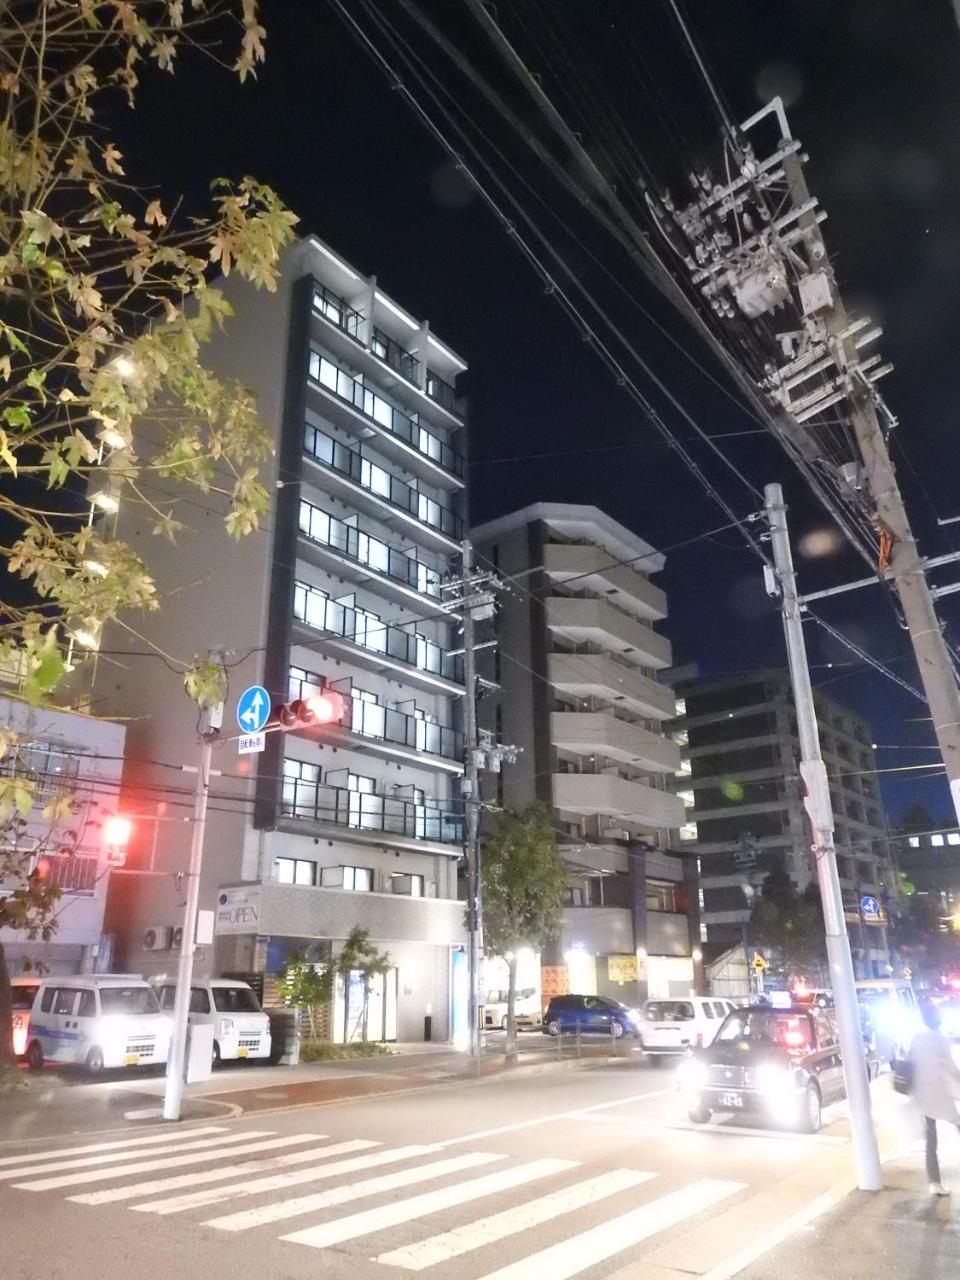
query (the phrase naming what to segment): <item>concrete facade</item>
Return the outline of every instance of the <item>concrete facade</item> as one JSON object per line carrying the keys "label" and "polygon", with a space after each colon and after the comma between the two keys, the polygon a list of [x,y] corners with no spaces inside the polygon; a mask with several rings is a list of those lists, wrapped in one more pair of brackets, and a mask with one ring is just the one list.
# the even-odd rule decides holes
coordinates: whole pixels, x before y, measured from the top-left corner
{"label": "concrete facade", "polygon": [[[335,951],[355,923],[370,930],[371,940],[394,960],[397,1038],[422,1038],[425,1007],[432,1004],[433,1034],[442,1040],[449,1034],[452,954],[463,942],[462,910],[456,902],[462,824],[457,780],[462,772],[460,659],[449,655],[451,625],[441,613],[440,585],[459,549],[466,511],[465,421],[453,385],[466,364],[430,330],[322,242],[310,236],[287,251],[278,291],[264,294],[232,279],[219,283],[235,314],[203,355],[212,369],[253,389],[275,452],[260,472],[273,500],[259,532],[233,543],[222,531],[223,500],[215,493],[187,494],[176,515],[185,525],[174,547],[151,538],[148,521],[136,510],[120,509],[120,534],[146,543],[164,608],[147,622],[149,637],[167,653],[188,657],[219,644],[231,650],[225,740],[237,736],[236,698],[249,684],[265,685],[275,707],[329,688],[342,695],[344,715],[334,726],[269,733],[261,755],[238,756],[234,740],[217,752],[200,897],[200,909],[217,910],[239,885],[262,891],[262,918],[238,932],[222,910],[215,943],[197,951],[199,971],[279,975],[289,952],[309,944]],[[181,920],[180,880],[189,848],[189,825],[172,821],[188,805],[192,779],[176,770],[196,759],[196,710],[161,664],[130,658],[136,680],[101,667],[97,696],[132,717],[130,735],[138,757],[161,763],[128,767],[128,790],[156,810],[158,838],[137,851],[160,874],[125,886],[111,896],[111,918],[122,941],[123,963],[154,975],[173,971],[176,946],[147,950],[147,931],[166,933]],[[178,791],[163,810],[156,787],[160,779]],[[123,637],[111,634],[107,648],[124,649]]]}
{"label": "concrete facade", "polygon": [[503,741],[523,748],[516,762],[485,783],[488,798],[515,810],[537,800],[549,809],[571,874],[561,939],[542,959],[574,991],[612,995],[631,1005],[646,995],[686,994],[696,982],[694,956],[699,938],[696,891],[690,889],[693,868],[668,852],[674,846],[671,834],[683,822],[683,807],[672,791],[672,774],[680,767],[680,754],[662,726],[675,715],[674,694],[658,677],[672,662],[669,640],[653,627],[667,616],[666,596],[649,578],[663,567],[662,554],[596,507],[541,502],[472,530],[479,563],[493,566],[506,583],[497,618],[497,645],[484,673],[496,687],[480,704],[481,724]]}

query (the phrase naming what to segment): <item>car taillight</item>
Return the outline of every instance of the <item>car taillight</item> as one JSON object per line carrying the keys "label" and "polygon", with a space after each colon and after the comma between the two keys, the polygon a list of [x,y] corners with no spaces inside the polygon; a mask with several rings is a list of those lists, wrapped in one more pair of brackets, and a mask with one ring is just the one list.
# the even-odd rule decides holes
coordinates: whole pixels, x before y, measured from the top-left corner
{"label": "car taillight", "polygon": [[13,1045],[15,1055],[20,1056],[26,1052],[27,1026],[25,1019],[19,1015],[14,1015],[13,1020]]}

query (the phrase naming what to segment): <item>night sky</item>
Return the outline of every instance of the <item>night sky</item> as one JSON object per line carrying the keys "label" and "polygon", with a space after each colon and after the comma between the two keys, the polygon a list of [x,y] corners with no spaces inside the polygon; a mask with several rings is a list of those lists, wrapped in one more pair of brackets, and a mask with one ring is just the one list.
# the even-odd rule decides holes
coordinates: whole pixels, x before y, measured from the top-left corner
{"label": "night sky", "polygon": [[[274,185],[309,229],[335,246],[467,358],[475,523],[536,500],[596,503],[661,548],[696,537],[726,521],[561,312],[498,223],[323,0],[265,0],[268,57],[256,83],[243,87],[200,57],[184,58],[176,79],[145,73],[139,107],[116,120],[128,174],[200,209],[210,177],[252,174]],[[960,514],[955,462],[958,413],[953,375],[960,336],[960,36],[950,0],[905,5],[897,0],[688,0],[685,8],[734,118],[743,120],[775,91],[785,96],[794,132],[810,154],[807,180],[830,216],[824,228],[848,306],[884,325],[881,351],[897,367],[883,391],[901,421],[892,450],[922,548],[929,556],[960,547],[960,525],[938,530],[935,517]],[[718,123],[662,0],[499,0],[498,17],[559,107],[572,113],[599,164],[623,156],[622,182],[637,155],[681,197],[683,149],[716,162]],[[830,526],[775,443],[655,330],[636,302],[716,373],[715,367],[594,221],[570,204],[504,124],[476,98],[394,0],[377,4],[472,117],[486,157],[515,166],[514,192],[697,421],[756,486],[784,483],[800,549],[825,542],[805,536]],[[696,662],[706,675],[784,664],[779,619],[763,592],[758,563],[733,529],[675,551],[661,580],[669,595],[676,662]],[[811,627],[808,640],[816,683],[869,716],[879,744],[888,768],[932,759],[926,708]],[[823,616],[916,684],[908,643],[876,586],[822,605]],[[459,2],[424,0],[423,7],[544,139],[548,135]],[[938,817],[951,807],[943,781],[888,773],[883,783],[890,815],[919,800]],[[798,555],[802,591],[864,576],[867,567],[852,554]],[[756,499],[699,444],[693,452],[741,517],[757,509]],[[693,432],[637,373],[638,384],[684,441]],[[589,126],[616,117],[626,129],[599,137]],[[942,602],[942,617],[960,623],[953,597]],[[365,24],[363,4],[346,5]]]}

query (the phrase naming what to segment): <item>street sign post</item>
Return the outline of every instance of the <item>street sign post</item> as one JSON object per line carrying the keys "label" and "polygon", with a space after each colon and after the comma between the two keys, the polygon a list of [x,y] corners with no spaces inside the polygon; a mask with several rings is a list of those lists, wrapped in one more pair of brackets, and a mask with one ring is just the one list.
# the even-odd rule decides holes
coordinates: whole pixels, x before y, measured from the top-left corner
{"label": "street sign post", "polygon": [[871,895],[863,895],[860,900],[860,911],[862,916],[865,921],[877,921],[880,917],[880,905],[877,899]]}
{"label": "street sign post", "polygon": [[262,686],[254,685],[244,690],[238,701],[236,715],[237,722],[243,733],[238,742],[238,754],[258,753],[264,751],[266,736],[263,730],[269,717],[271,708],[271,700],[267,692]]}

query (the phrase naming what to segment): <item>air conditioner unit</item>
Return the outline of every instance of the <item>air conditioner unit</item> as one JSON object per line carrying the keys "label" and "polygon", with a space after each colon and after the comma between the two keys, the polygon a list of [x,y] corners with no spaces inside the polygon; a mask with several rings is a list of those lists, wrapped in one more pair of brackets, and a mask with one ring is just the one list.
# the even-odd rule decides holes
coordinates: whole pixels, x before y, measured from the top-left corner
{"label": "air conditioner unit", "polygon": [[170,930],[171,937],[170,942],[170,949],[179,950],[182,946],[183,926],[177,926]]}
{"label": "air conditioner unit", "polygon": [[168,926],[160,925],[156,926],[148,926],[145,930],[143,936],[143,949],[149,951],[166,950],[170,948],[171,931]]}

